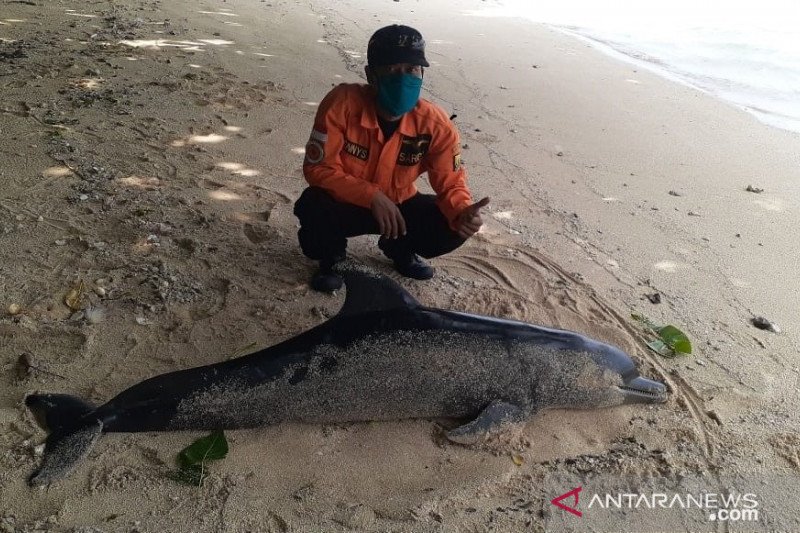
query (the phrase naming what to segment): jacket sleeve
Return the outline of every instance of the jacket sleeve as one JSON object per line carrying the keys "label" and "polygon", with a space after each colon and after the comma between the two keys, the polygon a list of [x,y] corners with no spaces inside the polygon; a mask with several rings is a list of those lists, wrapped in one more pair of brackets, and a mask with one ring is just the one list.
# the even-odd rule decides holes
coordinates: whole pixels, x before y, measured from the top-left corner
{"label": "jacket sleeve", "polygon": [[432,140],[431,147],[426,158],[426,167],[431,185],[437,195],[437,205],[450,223],[451,228],[455,229],[454,223],[457,216],[463,209],[472,203],[471,194],[466,184],[466,172],[461,163],[461,150],[458,132],[453,124],[448,120],[438,128],[436,137]]}
{"label": "jacket sleeve", "polygon": [[331,90],[322,101],[317,112],[313,129],[305,149],[306,150],[303,170],[306,181],[312,186],[323,188],[333,196],[337,201],[350,203],[369,209],[373,197],[378,188],[375,184],[348,174],[343,167],[340,154],[345,141],[346,121],[350,111],[346,84],[342,84]]}

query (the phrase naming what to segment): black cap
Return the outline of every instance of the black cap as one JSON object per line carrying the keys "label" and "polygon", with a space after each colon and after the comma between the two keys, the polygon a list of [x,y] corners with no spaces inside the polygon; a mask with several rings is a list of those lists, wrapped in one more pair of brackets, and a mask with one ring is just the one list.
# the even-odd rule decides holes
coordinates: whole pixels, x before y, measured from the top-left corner
{"label": "black cap", "polygon": [[425,42],[419,31],[408,26],[400,25],[390,25],[376,31],[369,40],[367,53],[369,66],[376,67],[400,63],[407,63],[426,67],[430,66],[424,55]]}

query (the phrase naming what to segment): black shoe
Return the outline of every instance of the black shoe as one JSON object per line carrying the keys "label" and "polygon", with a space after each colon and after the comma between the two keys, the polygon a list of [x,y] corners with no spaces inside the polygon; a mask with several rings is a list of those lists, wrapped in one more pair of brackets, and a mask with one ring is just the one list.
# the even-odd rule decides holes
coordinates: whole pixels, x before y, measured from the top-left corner
{"label": "black shoe", "polygon": [[412,255],[401,258],[394,258],[394,265],[396,270],[403,276],[419,280],[426,280],[431,279],[434,275],[435,270],[419,257],[415,254],[410,254]]}
{"label": "black shoe", "polygon": [[341,289],[343,285],[343,280],[341,276],[333,271],[333,266],[344,258],[338,258],[332,261],[330,260],[321,260],[319,268],[311,278],[310,285],[313,290],[321,292],[332,292]]}
{"label": "black shoe", "polygon": [[395,269],[403,276],[419,280],[426,280],[431,279],[434,275],[435,270],[419,257],[415,254],[399,253],[391,249],[391,241],[382,236],[378,241],[378,245],[386,257],[394,262]]}

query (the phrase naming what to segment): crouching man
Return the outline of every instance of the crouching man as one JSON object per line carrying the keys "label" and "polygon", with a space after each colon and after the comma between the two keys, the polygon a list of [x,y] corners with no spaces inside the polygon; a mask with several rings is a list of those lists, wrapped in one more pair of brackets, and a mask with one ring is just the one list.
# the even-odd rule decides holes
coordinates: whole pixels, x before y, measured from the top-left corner
{"label": "crouching man", "polygon": [[[480,209],[489,203],[488,197],[473,203],[460,160],[460,143],[457,130],[441,107],[419,97],[426,66],[424,39],[419,32],[407,26],[393,25],[377,30],[368,43],[367,84],[341,84],[330,91],[320,104],[306,149],[303,171],[309,186],[295,203],[294,212],[300,222],[298,237],[303,254],[320,263],[309,284],[314,290],[328,292],[340,289],[343,280],[331,268],[345,257],[347,238],[367,234],[381,234],[378,245],[401,275],[420,280],[431,279],[435,270],[419,257],[432,258],[454,251],[479,230],[482,224]],[[426,171],[435,196],[418,193],[415,181]]]}

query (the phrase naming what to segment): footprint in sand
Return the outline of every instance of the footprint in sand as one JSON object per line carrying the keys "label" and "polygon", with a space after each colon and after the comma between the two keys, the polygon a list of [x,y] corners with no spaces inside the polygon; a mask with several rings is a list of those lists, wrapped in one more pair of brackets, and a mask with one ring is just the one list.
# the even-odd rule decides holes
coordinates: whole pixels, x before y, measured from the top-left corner
{"label": "footprint in sand", "polygon": [[497,142],[497,136],[483,132],[480,128],[473,128],[471,129],[465,129],[463,135],[464,138],[473,141],[481,143],[489,144]]}
{"label": "footprint in sand", "polygon": [[213,180],[207,179],[201,179],[198,184],[202,188],[208,190],[217,190],[225,187],[225,184]]}
{"label": "footprint in sand", "polygon": [[790,463],[796,470],[800,470],[800,437],[793,434],[778,434],[770,440],[770,444],[778,455]]}
{"label": "footprint in sand", "polygon": [[40,379],[51,379],[60,377],[68,371],[73,363],[82,356],[89,343],[89,338],[81,332],[50,328],[31,330],[3,323],[0,327],[0,352],[18,355],[26,354],[36,363],[32,375]]}
{"label": "footprint in sand", "polygon": [[242,230],[246,238],[253,244],[259,244],[266,241],[272,237],[275,232],[267,224],[275,204],[268,204],[267,209],[259,212],[243,213],[237,213],[236,218],[242,222]]}
{"label": "footprint in sand", "polygon": [[201,178],[196,182],[199,188],[211,191],[217,191],[224,189],[235,191],[238,195],[246,197],[269,198],[270,211],[276,203],[282,203],[287,204],[292,202],[290,197],[282,193],[257,184],[234,180],[223,182],[208,178]]}

